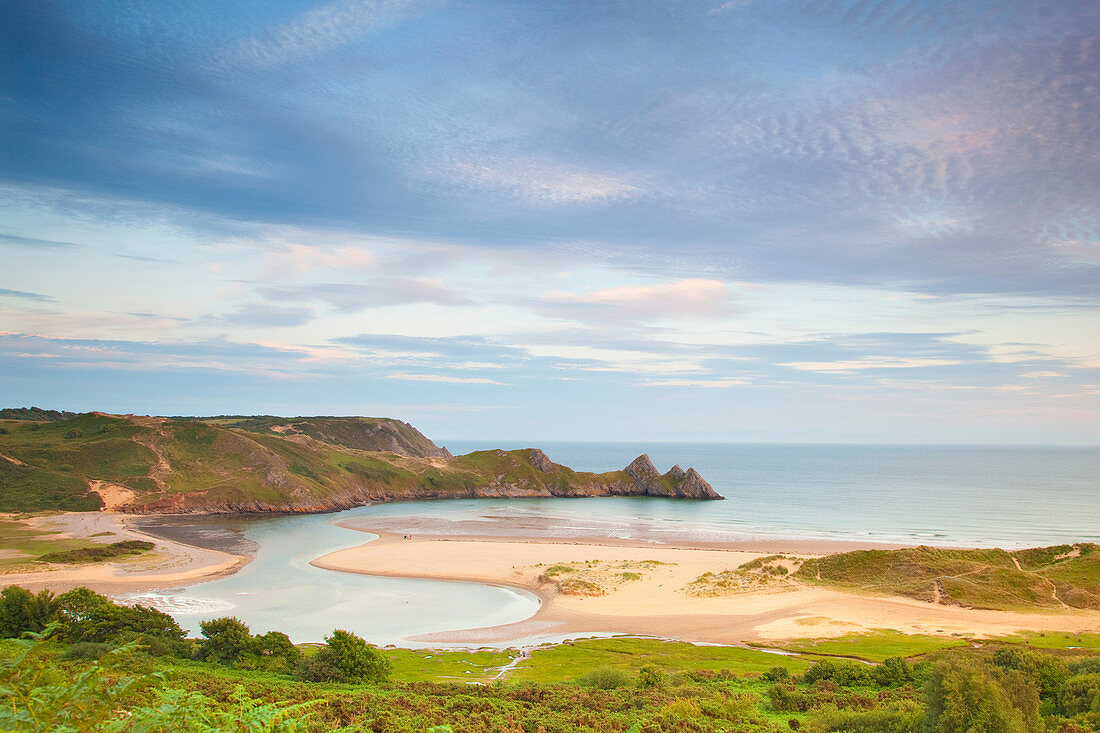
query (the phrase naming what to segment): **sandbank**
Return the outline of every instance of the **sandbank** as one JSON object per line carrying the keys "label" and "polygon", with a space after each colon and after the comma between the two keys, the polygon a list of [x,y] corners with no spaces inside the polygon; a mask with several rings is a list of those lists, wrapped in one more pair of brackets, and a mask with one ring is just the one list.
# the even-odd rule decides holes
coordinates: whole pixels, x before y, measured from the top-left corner
{"label": "sandbank", "polygon": [[[62,591],[81,586],[103,593],[137,592],[177,587],[205,581],[231,574],[247,563],[251,558],[210,549],[206,549],[152,535],[135,527],[135,523],[141,518],[121,513],[100,511],[96,512],[75,512],[31,518],[25,522],[41,530],[61,532],[51,537],[87,538],[94,541],[111,542],[134,539],[153,542],[156,546],[151,551],[121,560],[77,565],[60,565],[55,567],[39,562],[34,570],[0,574],[0,586],[18,585],[34,590],[47,588],[54,591]],[[91,535],[110,533],[95,537]]]}
{"label": "sandbank", "polygon": [[[862,595],[791,582],[714,597],[701,597],[685,592],[685,586],[704,573],[724,571],[771,552],[759,549],[667,546],[621,542],[519,538],[423,537],[377,532],[380,538],[354,548],[336,551],[313,561],[314,566],[331,570],[385,576],[473,582],[527,589],[543,600],[539,611],[529,620],[497,627],[463,629],[415,637],[415,641],[449,643],[498,643],[549,635],[618,634],[647,634],[694,642],[733,644],[749,641],[834,636],[875,629],[893,629],[904,633],[977,638],[1007,635],[1023,630],[1076,632],[1100,629],[1100,611],[1018,612],[980,610],[926,603],[909,598]],[[585,564],[611,573],[625,568],[641,578],[610,584],[602,596],[565,595],[538,577],[555,564]]]}

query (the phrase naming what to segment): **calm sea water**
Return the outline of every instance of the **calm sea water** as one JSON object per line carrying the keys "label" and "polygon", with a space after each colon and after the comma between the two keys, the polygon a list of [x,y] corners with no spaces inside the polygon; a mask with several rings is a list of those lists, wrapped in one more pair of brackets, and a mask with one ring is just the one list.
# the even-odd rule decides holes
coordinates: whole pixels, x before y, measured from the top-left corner
{"label": "calm sea water", "polygon": [[[662,472],[676,464],[695,467],[727,501],[695,502],[636,500],[586,501],[576,508],[566,501],[553,501],[554,513],[582,518],[603,517],[627,527],[641,523],[703,538],[811,538],[1014,548],[1077,541],[1100,541],[1100,448],[899,446],[545,443],[539,446],[556,462],[584,471],[605,471],[624,467],[640,453],[646,452]],[[519,443],[451,441],[447,447],[456,454],[493,447],[528,447]]]}
{"label": "calm sea water", "polygon": [[[255,560],[237,575],[171,592],[130,598],[166,609],[195,633],[202,619],[235,614],[258,631],[283,630],[296,641],[317,641],[334,628],[346,628],[375,643],[417,646],[410,635],[507,623],[529,617],[537,610],[538,599],[523,591],[469,584],[370,577],[316,569],[308,564],[312,558],[371,539],[369,535],[333,525],[350,518],[369,525],[374,519],[391,527],[428,525],[473,534],[509,533],[525,527],[560,536],[598,535],[649,540],[823,539],[1016,548],[1079,541],[1100,542],[1100,449],[1092,448],[614,444],[541,443],[552,460],[580,470],[603,471],[621,468],[645,451],[662,472],[675,463],[696,468],[726,500],[702,502],[641,498],[420,501],[375,505],[333,514],[254,519],[232,525],[257,547]],[[482,449],[530,447],[526,443],[450,441],[446,445],[456,454]]]}

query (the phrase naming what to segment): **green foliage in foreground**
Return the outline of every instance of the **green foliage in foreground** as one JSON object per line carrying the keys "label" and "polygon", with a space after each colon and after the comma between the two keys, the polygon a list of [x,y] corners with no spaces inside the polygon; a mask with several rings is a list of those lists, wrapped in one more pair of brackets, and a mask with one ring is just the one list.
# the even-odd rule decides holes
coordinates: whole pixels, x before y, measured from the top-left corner
{"label": "green foliage in foreground", "polygon": [[[707,647],[637,638],[594,639],[535,650],[514,674],[558,682],[511,680],[482,684],[411,682],[402,671],[441,656],[440,668],[452,669],[467,652],[380,651],[348,631],[334,631],[320,648],[299,649],[278,631],[254,636],[237,618],[205,621],[202,640],[182,640],[174,623],[146,609],[125,609],[84,588],[59,596],[8,588],[0,596],[0,617],[9,636],[45,622],[43,633],[0,642],[0,731],[222,732],[237,731],[328,731],[564,733],[582,731],[652,733],[722,731],[758,733],[847,731],[853,733],[1082,733],[1100,729],[1100,654],[997,643],[932,651],[918,658],[890,657],[875,665],[844,659],[805,660],[746,649]],[[475,653],[483,675],[509,655],[485,650]]]}

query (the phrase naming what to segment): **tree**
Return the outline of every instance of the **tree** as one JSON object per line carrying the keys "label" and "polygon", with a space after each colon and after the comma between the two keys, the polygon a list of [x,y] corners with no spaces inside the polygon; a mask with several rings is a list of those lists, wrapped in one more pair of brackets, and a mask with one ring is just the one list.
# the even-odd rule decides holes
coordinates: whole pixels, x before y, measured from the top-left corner
{"label": "tree", "polygon": [[19,586],[10,586],[0,591],[0,637],[7,638],[19,637],[26,632],[38,633],[44,630],[46,626],[57,619],[57,604],[54,596],[49,590],[43,590],[36,595]]}
{"label": "tree", "polygon": [[223,664],[232,664],[239,661],[243,655],[253,653],[255,643],[248,626],[236,617],[223,617],[200,622],[200,631],[205,638],[200,642],[198,652],[200,659]]}
{"label": "tree", "polygon": [[82,586],[63,594],[56,599],[57,617],[61,625],[60,635],[63,640],[71,642],[109,642],[128,641],[135,638],[151,638],[179,641],[185,634],[176,621],[166,614],[156,609],[139,606],[133,607],[115,604],[109,599]]}
{"label": "tree", "polygon": [[973,660],[949,659],[936,664],[933,668],[926,685],[927,717],[928,729],[934,733],[1031,733],[1042,729],[1037,715],[1038,697],[1036,690],[1018,673],[1004,679],[1012,694],[1007,691],[992,672]]}
{"label": "tree", "polygon": [[348,682],[376,682],[383,681],[388,677],[392,667],[390,660],[380,651],[358,636],[345,630],[338,629],[333,631],[332,635],[325,638],[326,647],[317,654],[325,654],[326,660],[331,654],[331,661],[342,673]]}

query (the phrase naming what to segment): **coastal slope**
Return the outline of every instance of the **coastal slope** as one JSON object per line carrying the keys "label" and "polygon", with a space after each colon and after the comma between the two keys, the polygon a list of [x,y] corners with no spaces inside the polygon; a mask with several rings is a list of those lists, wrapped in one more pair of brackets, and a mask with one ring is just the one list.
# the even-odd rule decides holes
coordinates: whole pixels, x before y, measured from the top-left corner
{"label": "coastal slope", "polygon": [[52,510],[84,511],[104,509],[134,513],[242,513],[332,511],[379,501],[441,498],[643,496],[700,499],[721,498],[696,471],[675,466],[662,475],[644,454],[622,470],[603,473],[579,472],[553,462],[539,449],[481,451],[455,457],[406,423],[386,418],[334,417],[295,418],[223,416],[211,418],[175,418],[96,413],[50,415],[48,419],[0,419],[0,511],[18,512]]}

